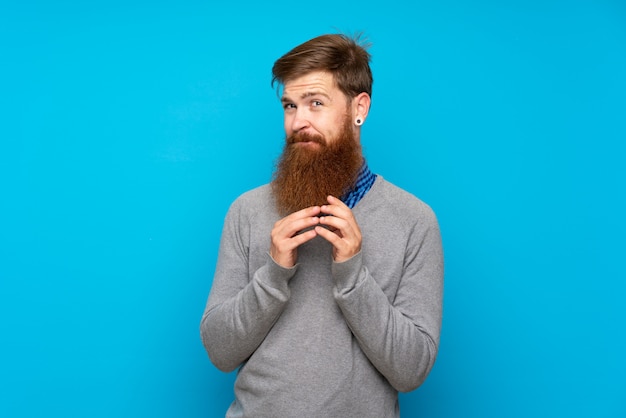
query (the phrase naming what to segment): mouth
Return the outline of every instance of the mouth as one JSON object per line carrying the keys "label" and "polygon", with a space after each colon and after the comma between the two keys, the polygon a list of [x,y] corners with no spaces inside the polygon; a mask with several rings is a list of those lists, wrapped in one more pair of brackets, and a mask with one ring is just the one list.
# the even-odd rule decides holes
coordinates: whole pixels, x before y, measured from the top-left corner
{"label": "mouth", "polygon": [[321,146],[318,142],[314,141],[296,141],[298,142],[294,142],[295,147],[296,146],[305,147],[317,148]]}
{"label": "mouth", "polygon": [[308,134],[298,133],[289,137],[287,142],[291,144],[302,146],[313,147],[318,147],[323,145],[323,140],[321,137]]}

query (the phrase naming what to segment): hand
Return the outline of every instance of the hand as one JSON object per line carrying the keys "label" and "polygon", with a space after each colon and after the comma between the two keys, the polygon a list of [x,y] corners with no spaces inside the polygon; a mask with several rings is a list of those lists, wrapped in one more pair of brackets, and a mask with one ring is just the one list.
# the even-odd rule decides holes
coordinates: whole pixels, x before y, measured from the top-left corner
{"label": "hand", "polygon": [[[316,233],[328,241],[333,245],[333,258],[335,262],[342,262],[347,260],[357,254],[361,249],[362,238],[360,229],[352,212],[341,200],[330,195],[327,200],[329,204],[321,207],[321,212],[333,216],[323,216],[319,218],[320,226],[315,227]],[[328,229],[322,226],[328,226]]]}
{"label": "hand", "polygon": [[295,265],[297,258],[297,248],[302,244],[314,238],[318,234],[314,228],[298,234],[298,232],[316,225],[320,222],[318,216],[322,209],[318,206],[313,206],[293,213],[276,222],[271,232],[271,239],[270,254],[274,261],[285,268],[289,268]]}

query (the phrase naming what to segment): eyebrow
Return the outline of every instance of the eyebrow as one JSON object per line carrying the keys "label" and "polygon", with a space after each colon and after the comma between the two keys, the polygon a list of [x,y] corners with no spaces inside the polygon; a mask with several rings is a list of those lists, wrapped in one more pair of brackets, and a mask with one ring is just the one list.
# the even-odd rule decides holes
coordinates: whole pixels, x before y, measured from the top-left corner
{"label": "eyebrow", "polygon": [[[305,99],[309,97],[317,96],[321,96],[326,98],[330,101],[332,100],[331,99],[329,95],[321,91],[317,91],[313,90],[315,91],[308,91],[304,93],[300,96],[300,99]],[[293,101],[288,97],[284,96],[281,98],[281,102],[289,102]]]}

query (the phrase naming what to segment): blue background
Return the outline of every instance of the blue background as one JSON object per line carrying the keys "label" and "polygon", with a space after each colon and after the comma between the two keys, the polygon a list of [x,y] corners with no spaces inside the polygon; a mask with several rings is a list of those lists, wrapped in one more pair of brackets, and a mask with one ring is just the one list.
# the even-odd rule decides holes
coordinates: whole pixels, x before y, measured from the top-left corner
{"label": "blue background", "polygon": [[400,399],[404,417],[626,417],[625,249],[626,5],[623,1],[444,1],[274,3],[270,6],[242,0],[229,5],[206,2],[2,2],[0,14],[0,417],[219,417],[232,400],[233,374],[222,374],[211,365],[200,343],[198,325],[211,284],[223,218],[230,203],[242,192],[268,181],[283,141],[281,108],[269,81],[274,60],[298,43],[323,33],[365,31],[372,42],[374,80],[373,107],[363,130],[363,145],[372,170],[430,203],[440,218],[446,257],[445,307],[440,356],[425,385]]}

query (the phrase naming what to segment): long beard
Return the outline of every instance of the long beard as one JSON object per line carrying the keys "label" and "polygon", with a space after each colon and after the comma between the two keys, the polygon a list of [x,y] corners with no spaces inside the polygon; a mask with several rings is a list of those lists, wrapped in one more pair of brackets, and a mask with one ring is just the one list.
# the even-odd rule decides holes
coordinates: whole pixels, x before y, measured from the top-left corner
{"label": "long beard", "polygon": [[[277,163],[271,185],[276,202],[277,208],[283,216],[308,207],[326,204],[328,194],[339,198],[353,187],[363,160],[360,144],[355,138],[350,119],[346,118],[340,135],[328,145],[321,136],[314,136],[297,133],[287,138],[283,152]],[[303,141],[315,141],[320,147],[311,148],[296,144]]]}

